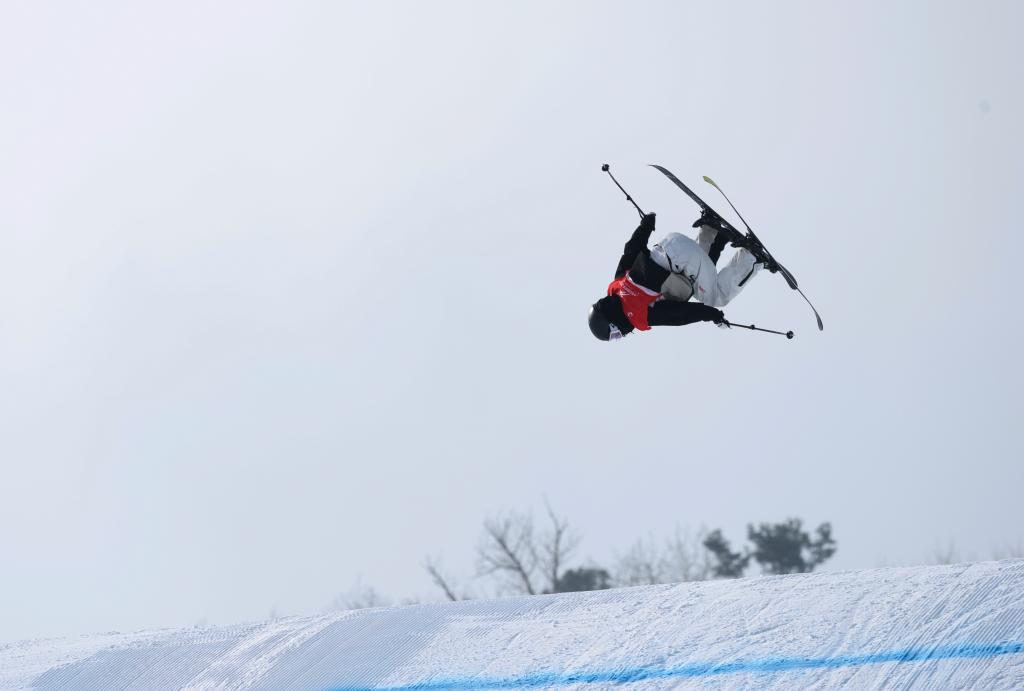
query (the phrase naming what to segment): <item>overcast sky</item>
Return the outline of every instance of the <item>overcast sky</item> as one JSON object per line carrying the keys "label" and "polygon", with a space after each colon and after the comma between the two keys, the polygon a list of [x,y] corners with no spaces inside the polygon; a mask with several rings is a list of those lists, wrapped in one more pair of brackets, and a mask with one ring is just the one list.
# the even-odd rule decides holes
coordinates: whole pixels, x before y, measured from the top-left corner
{"label": "overcast sky", "polygon": [[[749,521],[831,521],[840,547],[830,569],[921,563],[952,541],[962,558],[989,558],[995,550],[1024,543],[1019,285],[1024,104],[1024,5],[1014,2],[566,2],[10,3],[0,11],[0,640],[316,613],[360,581],[395,599],[437,597],[420,562],[440,553],[451,571],[469,575],[482,519],[501,508],[540,509],[545,497],[585,535],[579,556],[605,563],[637,537],[707,524],[739,542]],[[663,164],[724,209],[700,175],[716,178],[822,312],[826,331],[780,277],[762,273],[726,311],[733,320],[798,332],[795,340],[694,324],[600,344],[585,327],[586,309],[603,291],[637,216],[599,168],[606,161],[644,209],[658,212],[658,232],[687,231],[698,209],[647,164]]]}

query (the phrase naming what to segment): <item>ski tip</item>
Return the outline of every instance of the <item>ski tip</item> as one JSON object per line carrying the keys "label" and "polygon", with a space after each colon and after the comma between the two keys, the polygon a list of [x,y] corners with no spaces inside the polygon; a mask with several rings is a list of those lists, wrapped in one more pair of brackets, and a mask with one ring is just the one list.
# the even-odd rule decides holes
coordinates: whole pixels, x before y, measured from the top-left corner
{"label": "ski tip", "polygon": [[717,185],[714,181],[713,179],[706,175],[704,175],[703,178],[704,181],[713,186],[717,187]]}

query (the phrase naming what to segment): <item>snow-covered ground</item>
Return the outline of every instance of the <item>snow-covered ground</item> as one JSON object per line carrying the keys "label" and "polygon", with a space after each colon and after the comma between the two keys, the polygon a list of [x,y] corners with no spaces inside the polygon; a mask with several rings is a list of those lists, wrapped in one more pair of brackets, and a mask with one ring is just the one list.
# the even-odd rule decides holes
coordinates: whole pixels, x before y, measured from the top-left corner
{"label": "snow-covered ground", "polygon": [[357,611],[231,627],[86,636],[75,639],[27,641],[0,648],[0,686],[6,688],[71,689],[506,689],[539,688],[578,689],[622,688],[633,690],[692,688],[860,688],[1024,689],[1024,560],[653,586],[597,592]]}

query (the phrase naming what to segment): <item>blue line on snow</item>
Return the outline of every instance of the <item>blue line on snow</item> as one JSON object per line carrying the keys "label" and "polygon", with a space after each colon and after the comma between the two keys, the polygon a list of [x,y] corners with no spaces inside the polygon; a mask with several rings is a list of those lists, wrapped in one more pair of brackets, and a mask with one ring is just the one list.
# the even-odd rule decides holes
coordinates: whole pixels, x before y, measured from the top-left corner
{"label": "blue line on snow", "polygon": [[986,644],[966,644],[926,648],[913,648],[866,654],[811,658],[791,657],[768,658],[717,663],[699,663],[667,668],[646,667],[600,671],[563,673],[553,672],[541,672],[506,678],[465,677],[435,678],[407,685],[384,687],[334,687],[331,691],[426,691],[445,690],[540,688],[584,683],[625,683],[668,678],[693,678],[738,673],[772,673],[796,670],[841,668],[869,664],[918,662],[962,658],[985,658],[1024,653],[1024,642],[1002,642]]}

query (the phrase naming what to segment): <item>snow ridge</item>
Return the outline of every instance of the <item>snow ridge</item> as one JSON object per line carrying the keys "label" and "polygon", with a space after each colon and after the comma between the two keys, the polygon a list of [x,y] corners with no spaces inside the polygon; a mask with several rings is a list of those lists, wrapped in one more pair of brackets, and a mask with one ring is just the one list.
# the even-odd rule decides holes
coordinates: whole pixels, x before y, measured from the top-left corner
{"label": "snow ridge", "polygon": [[1024,559],[999,562],[756,578],[357,611],[231,627],[102,635],[65,640],[31,641],[0,647],[0,689],[271,689],[324,691],[554,688],[651,690],[701,688],[731,689],[800,688],[1024,688]]}

